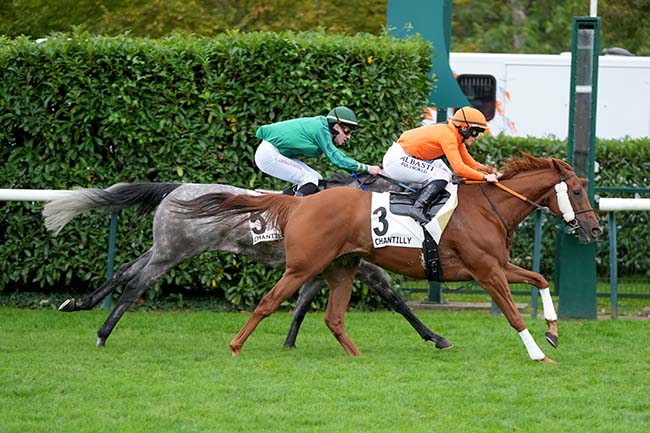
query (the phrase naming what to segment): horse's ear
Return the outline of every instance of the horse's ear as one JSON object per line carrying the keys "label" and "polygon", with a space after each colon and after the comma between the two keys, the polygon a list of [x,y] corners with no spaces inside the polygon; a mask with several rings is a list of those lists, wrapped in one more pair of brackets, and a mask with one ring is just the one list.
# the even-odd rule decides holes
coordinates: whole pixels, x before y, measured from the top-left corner
{"label": "horse's ear", "polygon": [[574,172],[575,171],[571,165],[565,161],[561,159],[553,158],[551,158],[552,163],[558,170],[562,175],[566,177],[570,172]]}

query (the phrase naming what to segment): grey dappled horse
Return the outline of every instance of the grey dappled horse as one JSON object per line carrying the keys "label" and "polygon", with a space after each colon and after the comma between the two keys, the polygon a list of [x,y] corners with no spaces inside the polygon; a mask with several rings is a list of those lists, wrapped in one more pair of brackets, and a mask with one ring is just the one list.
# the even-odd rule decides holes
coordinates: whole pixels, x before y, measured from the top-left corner
{"label": "grey dappled horse", "polygon": [[[115,288],[123,285],[123,292],[104,324],[98,331],[97,347],[102,347],[124,313],[136,301],[167,271],[182,262],[207,251],[216,251],[241,254],[262,264],[278,268],[284,267],[285,261],[284,241],[263,242],[253,245],[248,224],[238,224],[242,217],[236,217],[219,225],[205,224],[205,220],[195,220],[184,218],[173,204],[175,200],[189,200],[207,193],[255,194],[253,191],[222,184],[136,183],[118,183],[106,189],[94,188],[76,189],[61,197],[48,201],[43,212],[47,229],[57,234],[73,218],[85,211],[92,210],[114,211],[134,207],[141,211],[155,210],[153,225],[153,245],[149,250],[136,259],[121,266],[110,279],[92,293],[79,299],[69,299],[62,303],[58,310],[67,312],[92,309]],[[380,268],[362,260],[355,277],[376,293],[395,311],[401,314],[425,341],[434,341],[437,348],[443,349],[453,346],[446,339],[434,333],[421,322],[392,288],[385,274]],[[288,335],[284,347],[294,347],[299,328],[314,297],[320,292],[323,281],[321,277],[306,282],[300,293]],[[327,182],[327,187],[346,186],[378,191],[401,190],[400,186],[381,178],[365,175],[358,177],[339,176]]]}

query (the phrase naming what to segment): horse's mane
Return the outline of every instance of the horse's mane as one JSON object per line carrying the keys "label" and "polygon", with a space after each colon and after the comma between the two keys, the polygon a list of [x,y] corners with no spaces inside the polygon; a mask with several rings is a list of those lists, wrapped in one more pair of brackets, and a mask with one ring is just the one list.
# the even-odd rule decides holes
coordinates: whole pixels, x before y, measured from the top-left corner
{"label": "horse's mane", "polygon": [[534,170],[550,168],[554,168],[558,166],[563,168],[566,170],[572,170],[569,164],[564,161],[554,158],[535,157],[526,152],[521,152],[521,157],[514,157],[510,159],[502,170],[503,175],[501,179],[507,179],[512,177],[519,173]]}

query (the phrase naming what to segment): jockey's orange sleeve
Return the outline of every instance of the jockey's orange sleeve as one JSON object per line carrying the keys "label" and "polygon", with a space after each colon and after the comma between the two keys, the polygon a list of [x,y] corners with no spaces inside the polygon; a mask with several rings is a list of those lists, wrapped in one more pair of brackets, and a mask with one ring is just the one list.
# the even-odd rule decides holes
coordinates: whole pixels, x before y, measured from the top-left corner
{"label": "jockey's orange sleeve", "polygon": [[462,138],[453,124],[441,124],[429,125],[409,130],[404,132],[397,141],[407,153],[421,160],[432,160],[444,156],[446,156],[452,169],[457,175],[470,180],[483,180],[484,174],[479,171],[486,169],[483,165],[475,161],[469,153],[466,147],[462,142]]}

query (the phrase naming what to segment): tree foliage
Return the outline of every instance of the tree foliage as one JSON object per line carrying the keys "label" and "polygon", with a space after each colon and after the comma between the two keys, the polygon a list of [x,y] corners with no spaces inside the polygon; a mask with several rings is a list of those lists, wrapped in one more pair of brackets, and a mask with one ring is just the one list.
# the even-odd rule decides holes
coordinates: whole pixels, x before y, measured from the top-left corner
{"label": "tree foliage", "polygon": [[70,31],[73,26],[81,26],[93,34],[116,35],[128,31],[134,36],[163,37],[173,32],[206,36],[235,29],[242,31],[302,31],[324,29],[332,33],[354,34],[361,32],[379,34],[386,17],[386,2],[371,0],[329,1],[307,0],[71,0],[14,0],[0,7],[4,9],[0,23],[0,33],[13,37],[20,35],[43,37],[53,31]]}
{"label": "tree foliage", "polygon": [[[484,2],[476,0],[458,0],[453,2],[454,13],[452,27],[452,50],[466,52],[547,53],[559,53],[563,51],[570,51],[572,16],[589,16],[589,2],[585,0],[502,0],[490,2]],[[632,25],[650,17],[650,0],[628,0],[606,1],[600,0],[598,14],[601,18],[601,47],[623,47],[639,55],[650,55],[650,36],[640,25]]]}

